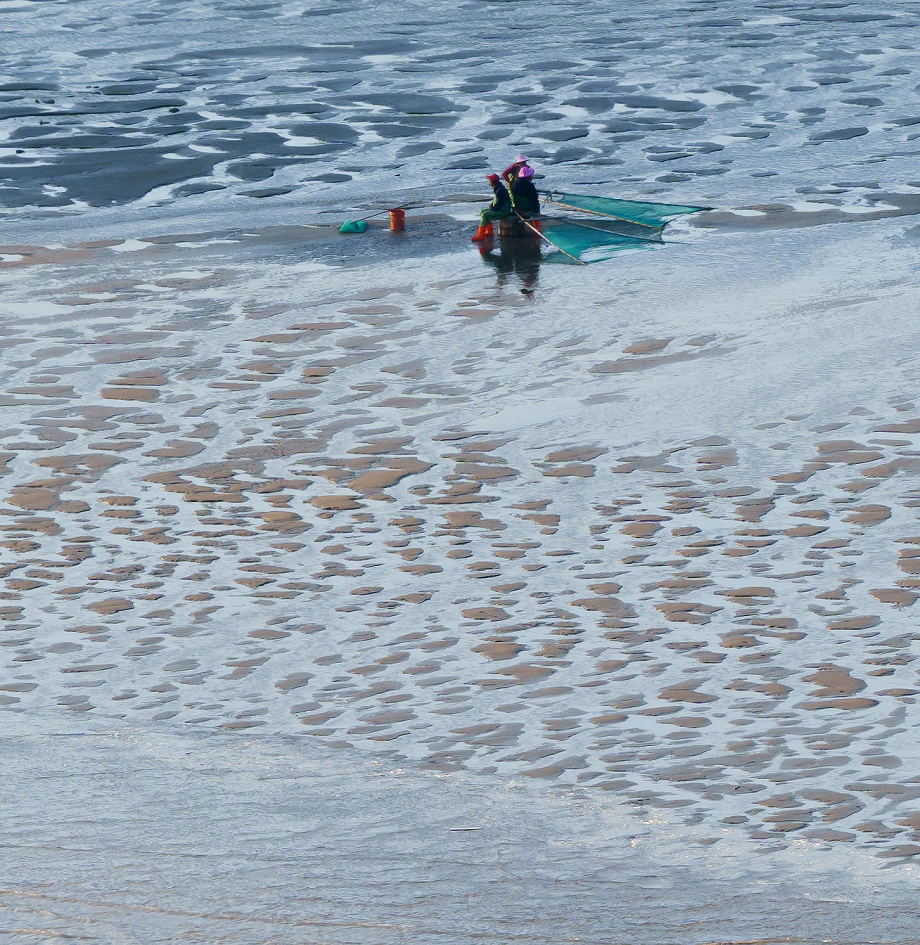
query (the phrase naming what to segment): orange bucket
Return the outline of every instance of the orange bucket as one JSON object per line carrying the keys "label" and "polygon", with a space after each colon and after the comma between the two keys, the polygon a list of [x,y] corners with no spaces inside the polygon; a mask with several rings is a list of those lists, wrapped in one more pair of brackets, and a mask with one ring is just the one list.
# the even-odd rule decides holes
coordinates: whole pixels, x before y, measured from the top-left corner
{"label": "orange bucket", "polygon": [[405,228],[405,211],[402,209],[394,209],[389,210],[390,228],[391,232],[403,231]]}

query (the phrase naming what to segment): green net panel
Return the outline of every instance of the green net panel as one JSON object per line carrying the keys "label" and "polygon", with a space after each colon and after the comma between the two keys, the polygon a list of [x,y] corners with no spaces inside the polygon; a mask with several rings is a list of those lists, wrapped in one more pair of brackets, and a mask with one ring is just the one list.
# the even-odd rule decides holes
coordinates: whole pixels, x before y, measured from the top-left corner
{"label": "green net panel", "polygon": [[617,219],[644,226],[660,228],[668,221],[680,215],[699,212],[710,208],[697,206],[678,205],[626,200],[605,197],[560,193],[551,193],[547,201],[567,208]]}
{"label": "green net panel", "polygon": [[622,251],[640,249],[651,243],[661,242],[660,230],[642,232],[642,236],[634,236],[615,231],[615,226],[605,221],[589,225],[568,221],[543,218],[542,227],[543,236],[562,252],[552,256],[559,261],[571,261],[565,254],[587,263],[600,261]]}

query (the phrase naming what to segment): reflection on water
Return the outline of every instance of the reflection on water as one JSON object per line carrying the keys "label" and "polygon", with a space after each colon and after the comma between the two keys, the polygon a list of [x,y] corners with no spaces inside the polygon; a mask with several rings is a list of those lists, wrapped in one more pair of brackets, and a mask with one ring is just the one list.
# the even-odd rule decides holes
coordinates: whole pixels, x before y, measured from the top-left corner
{"label": "reflection on water", "polygon": [[524,237],[500,237],[496,240],[483,243],[480,249],[481,257],[486,264],[494,268],[497,274],[497,285],[504,288],[514,276],[520,281],[522,294],[531,295],[537,284],[542,257],[542,244],[536,235]]}

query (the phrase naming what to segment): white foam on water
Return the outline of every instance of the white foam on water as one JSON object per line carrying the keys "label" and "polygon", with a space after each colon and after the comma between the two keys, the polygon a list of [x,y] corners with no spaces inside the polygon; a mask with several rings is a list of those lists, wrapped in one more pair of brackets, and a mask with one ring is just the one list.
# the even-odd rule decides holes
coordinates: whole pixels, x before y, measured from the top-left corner
{"label": "white foam on water", "polygon": [[127,239],[116,245],[109,247],[112,252],[123,253],[135,252],[148,249],[156,244],[135,239]]}
{"label": "white foam on water", "polygon": [[541,425],[576,415],[581,410],[581,402],[575,398],[557,398],[549,400],[524,403],[507,408],[496,414],[466,424],[475,429],[499,432]]}
{"label": "white foam on water", "polygon": [[784,16],[774,16],[755,19],[747,21],[746,25],[751,26],[794,26],[799,25],[800,21],[796,19]]}
{"label": "white foam on water", "polygon": [[58,318],[66,310],[66,306],[44,300],[16,301],[4,299],[3,304],[3,309],[7,316],[30,319],[39,318]]}
{"label": "white foam on water", "polygon": [[173,245],[179,247],[194,249],[202,248],[207,246],[224,245],[232,245],[238,243],[240,240],[215,238],[213,239],[198,241],[176,241]]}

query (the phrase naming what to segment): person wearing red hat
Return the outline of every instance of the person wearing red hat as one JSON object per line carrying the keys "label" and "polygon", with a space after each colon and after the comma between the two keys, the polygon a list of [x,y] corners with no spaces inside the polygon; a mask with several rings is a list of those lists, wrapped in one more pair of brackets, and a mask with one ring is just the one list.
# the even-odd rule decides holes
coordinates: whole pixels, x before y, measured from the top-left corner
{"label": "person wearing red hat", "polygon": [[491,238],[493,234],[493,221],[509,218],[512,211],[511,199],[507,189],[498,174],[487,174],[487,178],[493,190],[493,200],[489,207],[484,209],[480,213],[480,223],[476,234],[471,237],[471,241],[480,241]]}

